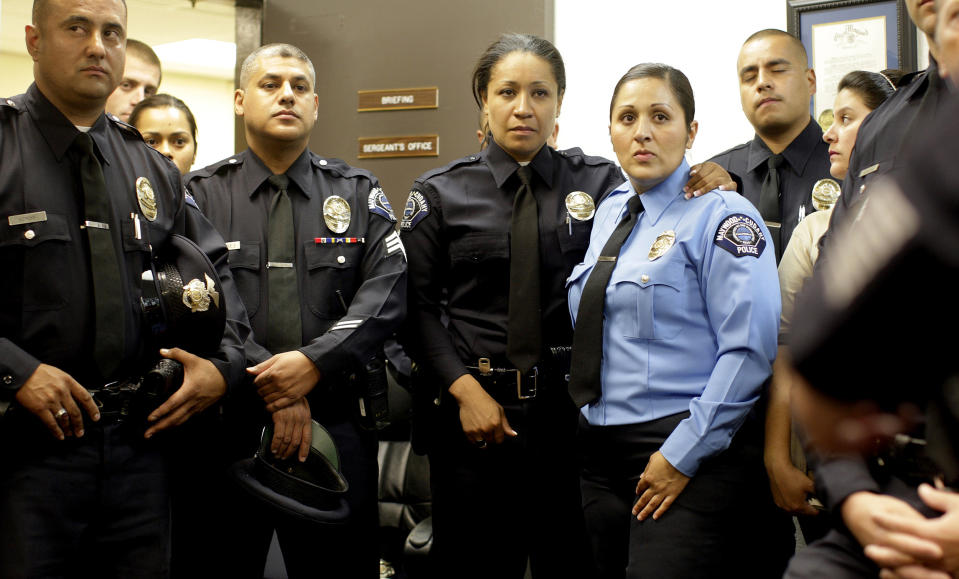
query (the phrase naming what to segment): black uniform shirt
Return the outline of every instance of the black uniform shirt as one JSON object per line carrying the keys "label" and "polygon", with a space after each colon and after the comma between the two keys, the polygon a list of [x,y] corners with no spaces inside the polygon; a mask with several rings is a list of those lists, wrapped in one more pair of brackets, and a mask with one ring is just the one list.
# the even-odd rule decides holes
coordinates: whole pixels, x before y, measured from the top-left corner
{"label": "black uniform shirt", "polygon": [[[403,320],[406,306],[406,263],[391,207],[373,175],[337,159],[324,159],[307,150],[286,171],[294,219],[295,263],[302,324],[302,352],[313,361],[324,375],[355,369],[368,361]],[[266,342],[268,318],[267,246],[270,204],[274,193],[268,181],[271,171],[249,150],[187,175],[186,182],[201,209],[228,243],[229,262],[253,327],[253,336],[246,344],[248,358],[255,364],[272,356],[262,345]],[[351,210],[350,224],[344,233],[333,233],[324,222],[324,202],[335,194],[347,202]]]}
{"label": "black uniform shirt", "polygon": [[[823,133],[818,124],[810,117],[808,124],[782,153],[786,161],[779,167],[782,216],[782,248],[786,246],[796,226],[807,215],[815,211],[811,197],[814,185],[818,180],[831,178],[829,170],[828,144],[823,141]],[[773,154],[757,134],[753,140],[730,149],[710,159],[724,168],[737,183],[738,191],[758,208],[762,185],[767,173],[767,160]]]}
{"label": "black uniform shirt", "polygon": [[[510,234],[513,200],[521,182],[515,172],[520,165],[492,140],[487,150],[426,173],[415,181],[403,215],[402,236],[410,257],[410,336],[406,345],[413,358],[426,366],[446,387],[467,372],[465,365],[475,366],[479,357],[489,357],[496,365],[509,366],[505,358],[508,320]],[[532,170],[531,186],[538,205],[539,222],[540,270],[529,275],[540,275],[543,346],[571,345],[572,335],[565,282],[573,266],[581,261],[588,245],[592,221],[570,218],[564,201],[570,192],[583,191],[597,202],[603,194],[625,180],[620,169],[604,158],[586,156],[578,149],[559,152],[545,145],[530,163]]]}
{"label": "black uniform shirt", "polygon": [[[80,225],[83,219],[83,195],[77,165],[68,151],[79,131],[34,85],[25,94],[0,101],[0,333],[0,390],[16,391],[43,362],[66,371],[86,387],[99,387],[103,380],[92,362],[95,317],[89,251]],[[124,377],[144,371],[156,352],[147,352],[142,337],[140,276],[151,260],[151,247],[160,248],[172,233],[188,233],[202,248],[223,247],[210,225],[194,221],[186,210],[179,173],[170,161],[145,144],[137,131],[112,116],[101,115],[89,131],[102,167],[111,205],[111,233],[119,256],[125,312],[124,351],[117,377]],[[244,357],[236,326],[228,308],[228,324],[217,355],[211,359],[230,385],[243,373]],[[148,179],[154,192],[157,212],[155,220],[147,219],[138,202],[135,182],[142,177]],[[225,262],[218,270],[225,283],[230,281]],[[217,255],[209,255],[216,265]],[[137,236],[136,220],[141,228]]]}
{"label": "black uniform shirt", "polygon": [[861,197],[870,181],[901,167],[903,149],[919,132],[910,129],[934,117],[939,107],[940,100],[946,100],[947,87],[939,75],[937,63],[930,58],[930,66],[924,71],[903,77],[898,90],[864,119],[857,134],[856,143],[851,156],[847,174],[842,187],[843,193],[834,210],[830,225],[839,223],[850,206]]}

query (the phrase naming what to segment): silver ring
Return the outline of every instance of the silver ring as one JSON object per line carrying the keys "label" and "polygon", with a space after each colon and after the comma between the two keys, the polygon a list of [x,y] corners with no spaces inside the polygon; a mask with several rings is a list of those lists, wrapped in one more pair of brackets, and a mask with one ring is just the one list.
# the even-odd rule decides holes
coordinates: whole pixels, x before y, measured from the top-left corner
{"label": "silver ring", "polygon": [[55,418],[59,420],[59,419],[68,414],[68,411],[64,408],[61,407],[55,414]]}
{"label": "silver ring", "polygon": [[484,440],[480,440],[475,443],[478,449],[485,449],[487,446],[487,442]]}

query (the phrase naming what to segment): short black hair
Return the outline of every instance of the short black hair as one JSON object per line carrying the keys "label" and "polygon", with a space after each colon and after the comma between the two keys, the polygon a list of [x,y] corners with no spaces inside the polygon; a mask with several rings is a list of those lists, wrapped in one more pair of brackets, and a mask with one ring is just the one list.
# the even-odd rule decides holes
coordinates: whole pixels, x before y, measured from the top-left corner
{"label": "short black hair", "polygon": [[544,59],[550,66],[558,86],[558,96],[562,97],[566,87],[566,79],[564,62],[559,52],[551,42],[535,35],[527,34],[508,33],[502,35],[488,47],[480,57],[474,69],[472,77],[472,87],[474,99],[481,109],[483,100],[487,95],[487,88],[490,81],[492,70],[499,61],[506,56],[514,52],[528,52]]}
{"label": "short black hair", "polygon": [[241,66],[240,79],[240,89],[245,89],[256,66],[258,60],[262,57],[274,57],[293,58],[304,62],[307,66],[310,76],[310,80],[315,93],[315,69],[313,63],[303,50],[293,45],[282,43],[273,43],[258,47],[245,58]]}
{"label": "short black hair", "polygon": [[183,112],[190,126],[194,145],[197,143],[197,126],[194,116],[188,106],[180,99],[168,94],[156,94],[141,101],[135,106],[129,117],[129,124],[136,127],[139,117],[144,110],[156,108],[175,108]]}
{"label": "short black hair", "polygon": [[808,64],[808,55],[804,45],[797,37],[789,33],[779,29],[763,29],[752,34],[744,41],[743,46],[753,41],[772,36],[788,38],[791,45],[801,53],[804,66]]}
{"label": "short black hair", "polygon": [[837,93],[845,89],[852,91],[861,98],[864,104],[871,110],[875,110],[890,96],[895,92],[897,81],[903,77],[902,72],[894,69],[890,69],[882,73],[878,73],[858,70],[846,74],[841,80],[837,89]]}

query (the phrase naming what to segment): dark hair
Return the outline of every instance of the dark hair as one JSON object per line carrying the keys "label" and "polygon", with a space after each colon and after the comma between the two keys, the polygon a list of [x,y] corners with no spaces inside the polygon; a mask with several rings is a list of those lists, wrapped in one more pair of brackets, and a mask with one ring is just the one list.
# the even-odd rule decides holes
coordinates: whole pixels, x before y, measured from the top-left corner
{"label": "dark hair", "polygon": [[668,65],[657,63],[642,63],[632,67],[619,80],[615,86],[610,105],[610,118],[612,118],[614,104],[623,85],[631,81],[640,79],[653,78],[664,80],[667,84],[683,110],[687,127],[690,127],[695,118],[695,104],[693,91],[688,79],[683,72]]}
{"label": "dark hair", "polygon": [[312,62],[306,53],[299,48],[290,44],[280,43],[273,43],[258,47],[249,54],[244,60],[241,66],[239,88],[245,90],[257,65],[259,59],[272,57],[293,58],[298,60],[306,64],[309,74],[311,83],[314,87],[315,93],[315,69]]}
{"label": "dark hair", "polygon": [[542,38],[528,34],[507,33],[501,36],[486,49],[479,59],[474,69],[472,77],[472,87],[474,99],[480,108],[485,97],[493,68],[502,58],[514,52],[528,52],[544,59],[550,66],[558,86],[558,97],[562,96],[566,87],[566,79],[564,62],[559,52],[552,43]]}
{"label": "dark hair", "polygon": [[193,114],[183,101],[169,94],[157,94],[140,101],[133,110],[129,118],[129,124],[136,127],[140,114],[145,110],[155,108],[175,108],[183,112],[190,126],[194,144],[195,146],[197,142],[197,126]]}
{"label": "dark hair", "polygon": [[160,77],[158,81],[158,86],[162,80],[162,67],[160,59],[149,45],[139,40],[128,38],[126,42],[126,54],[128,57],[132,55],[136,58],[156,67],[160,73]]}
{"label": "dark hair", "polygon": [[896,91],[896,84],[903,76],[901,71],[891,69],[882,73],[878,73],[858,70],[846,74],[841,80],[837,88],[837,92],[848,89],[860,97],[865,105],[871,110],[875,109]]}
{"label": "dark hair", "polygon": [[743,46],[753,41],[772,36],[783,37],[787,38],[792,46],[802,54],[803,66],[808,66],[808,55],[804,45],[797,37],[787,32],[777,29],[763,29],[752,34],[744,41]]}

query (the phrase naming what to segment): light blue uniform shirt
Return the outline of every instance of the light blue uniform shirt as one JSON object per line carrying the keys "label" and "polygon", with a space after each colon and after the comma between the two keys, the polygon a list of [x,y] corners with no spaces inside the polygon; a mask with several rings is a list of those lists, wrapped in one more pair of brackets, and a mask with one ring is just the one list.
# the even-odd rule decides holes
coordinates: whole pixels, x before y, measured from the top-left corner
{"label": "light blue uniform shirt", "polygon": [[[682,191],[690,169],[685,161],[663,183],[641,195],[644,211],[623,247],[607,288],[601,373],[602,397],[581,411],[592,426],[643,423],[688,410],[691,414],[676,427],[660,449],[669,463],[688,476],[694,475],[702,461],[726,449],[759,395],[776,354],[780,299],[774,248],[757,209],[737,193],[714,191],[696,199],[684,200]],[[567,282],[571,315],[575,326],[582,291],[602,249],[620,219],[627,213],[627,200],[636,193],[629,180],[609,194],[597,210],[585,261],[574,268]],[[675,243],[657,259],[649,259],[650,250],[660,234],[675,231]]]}

